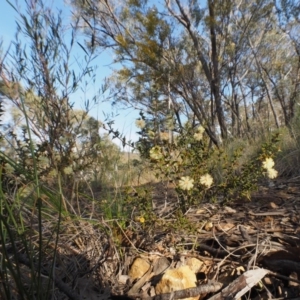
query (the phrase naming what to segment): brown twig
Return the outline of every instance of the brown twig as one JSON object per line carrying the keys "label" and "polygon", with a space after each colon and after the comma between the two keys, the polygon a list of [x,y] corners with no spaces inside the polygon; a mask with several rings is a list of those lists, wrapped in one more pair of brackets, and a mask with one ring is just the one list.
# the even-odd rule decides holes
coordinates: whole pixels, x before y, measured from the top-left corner
{"label": "brown twig", "polygon": [[182,299],[191,297],[195,297],[201,295],[217,292],[218,291],[222,288],[223,284],[219,282],[209,282],[211,283],[204,284],[197,287],[182,290],[171,292],[173,293],[168,293],[157,295],[153,297],[140,297],[140,295],[130,295],[131,298],[135,299],[139,298],[143,300],[161,300],[178,299]]}

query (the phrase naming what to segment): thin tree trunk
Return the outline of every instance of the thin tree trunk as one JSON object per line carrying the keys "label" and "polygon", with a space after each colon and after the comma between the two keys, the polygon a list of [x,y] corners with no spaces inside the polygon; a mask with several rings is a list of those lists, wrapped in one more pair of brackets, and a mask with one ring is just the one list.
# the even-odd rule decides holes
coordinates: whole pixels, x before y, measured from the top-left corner
{"label": "thin tree trunk", "polygon": [[210,19],[209,26],[210,24],[210,34],[211,38],[212,56],[211,58],[212,62],[212,78],[210,83],[211,87],[211,93],[213,94],[216,106],[216,111],[219,124],[221,132],[222,139],[227,139],[227,128],[224,115],[220,91],[220,80],[218,56],[217,47],[216,33],[215,26],[215,5],[214,0],[208,0],[209,11]]}
{"label": "thin tree trunk", "polygon": [[255,52],[251,41],[250,38],[248,39],[252,50],[252,52],[254,56],[258,71],[264,84],[267,94],[267,95],[272,112],[274,119],[276,127],[279,128],[279,123],[277,114],[274,107],[273,100],[269,85],[267,81],[266,81],[262,72],[262,69],[261,64],[257,58],[257,56]]}

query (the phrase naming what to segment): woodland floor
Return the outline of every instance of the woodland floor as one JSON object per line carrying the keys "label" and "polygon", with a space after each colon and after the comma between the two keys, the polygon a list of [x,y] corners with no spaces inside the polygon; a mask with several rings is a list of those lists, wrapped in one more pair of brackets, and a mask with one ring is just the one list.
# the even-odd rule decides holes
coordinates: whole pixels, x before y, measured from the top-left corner
{"label": "woodland floor", "polygon": [[[190,209],[186,214],[187,219],[197,228],[195,233],[190,232],[188,224],[183,224],[182,228],[178,228],[164,232],[153,232],[152,243],[146,237],[145,233],[141,233],[142,242],[136,238],[134,242],[137,247],[146,250],[150,256],[157,252],[168,258],[172,267],[180,265],[184,257],[196,257],[203,263],[202,268],[197,275],[199,286],[215,282],[222,283],[222,290],[239,277],[243,272],[260,267],[270,271],[259,284],[255,286],[243,298],[248,299],[300,299],[300,177],[286,179],[280,179],[266,186],[260,186],[257,192],[253,193],[250,201],[246,200],[234,201],[227,205],[221,206],[217,204],[205,203],[196,208]],[[168,205],[164,212],[164,203],[165,192],[158,184],[153,198],[158,200],[157,214],[167,216],[166,222],[176,222],[172,217],[172,206]],[[137,296],[145,297],[150,294],[154,296],[154,292],[149,288],[139,290],[127,287],[127,293]],[[225,293],[213,299],[235,299],[233,290],[231,296]],[[200,299],[210,299],[217,291],[203,295]],[[237,292],[241,289],[237,281],[235,281]],[[170,190],[168,199],[172,198],[172,190]]]}
{"label": "woodland floor", "polygon": [[[226,206],[209,203],[205,203],[196,208],[190,209],[186,215],[189,222],[183,222],[181,226],[168,226],[176,223],[173,206],[169,203],[163,212],[163,202],[165,194],[160,185],[156,185],[153,194],[157,207],[156,211],[161,221],[148,228],[137,222],[129,223],[126,229],[118,224],[117,220],[106,221],[101,219],[93,226],[90,222],[78,221],[65,221],[62,225],[62,232],[58,250],[54,289],[55,299],[121,299],[123,294],[135,299],[155,297],[154,286],[161,275],[159,269],[163,264],[167,267],[177,267],[188,257],[196,257],[202,264],[197,274],[198,286],[202,286],[201,299],[238,299],[236,292],[241,290],[245,284],[243,276],[247,270],[267,269],[266,275],[254,282],[253,287],[240,299],[300,299],[300,177],[288,179],[279,179],[270,186],[262,186],[252,196],[250,201],[234,201]],[[136,257],[141,257],[150,263],[151,269],[142,278],[132,282],[128,275],[132,263]],[[172,294],[165,297],[157,297],[154,299],[175,299],[179,296]],[[172,190],[170,190],[168,199],[172,198]],[[224,289],[231,284],[230,291]]]}

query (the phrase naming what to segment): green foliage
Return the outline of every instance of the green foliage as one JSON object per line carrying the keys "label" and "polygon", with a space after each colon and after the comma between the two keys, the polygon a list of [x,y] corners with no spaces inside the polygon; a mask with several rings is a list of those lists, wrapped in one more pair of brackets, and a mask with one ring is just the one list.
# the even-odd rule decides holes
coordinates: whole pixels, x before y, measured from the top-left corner
{"label": "green foliage", "polygon": [[274,134],[269,142],[263,143],[260,150],[255,155],[246,158],[247,160],[242,165],[238,162],[246,148],[239,148],[235,150],[231,158],[226,155],[220,157],[222,169],[222,178],[219,183],[217,193],[225,196],[223,201],[225,202],[241,198],[250,200],[251,192],[257,189],[259,180],[264,176],[268,177],[267,170],[263,168],[263,162],[267,159],[274,159],[279,150],[279,134]]}
{"label": "green foliage", "polygon": [[198,224],[194,224],[196,223],[192,221],[187,219],[185,214],[184,214],[182,210],[177,210],[174,215],[175,215],[175,221],[170,224],[167,224],[168,227],[176,231],[177,232],[187,232],[192,234],[196,234]]}
{"label": "green foliage", "polygon": [[[61,188],[57,193],[48,191],[38,179],[37,169],[30,168],[26,168],[19,162],[11,159],[0,150],[0,241],[1,255],[0,259],[1,269],[0,276],[2,284],[0,290],[1,298],[6,299],[14,299],[16,293],[23,299],[46,299],[50,297],[52,288],[51,283],[53,279],[51,275],[54,267],[54,261],[49,261],[50,269],[45,270],[43,266],[46,258],[45,248],[50,242],[54,246],[52,256],[54,257],[57,245],[61,216],[68,213],[63,210],[63,198]],[[45,234],[47,225],[51,227],[51,234],[47,236]]]}
{"label": "green foliage", "polygon": [[131,187],[127,189],[124,203],[127,210],[127,215],[133,217],[133,221],[140,223],[142,223],[144,227],[150,228],[157,221],[157,217],[153,210],[152,195],[151,188],[143,187],[137,187],[135,188]]}
{"label": "green foliage", "polygon": [[277,161],[279,170],[283,177],[290,177],[299,176],[300,154],[300,111],[298,107],[295,113],[295,115],[289,127],[282,128],[280,131],[280,137],[281,137],[279,145],[280,147],[280,152],[278,153],[278,157]]}

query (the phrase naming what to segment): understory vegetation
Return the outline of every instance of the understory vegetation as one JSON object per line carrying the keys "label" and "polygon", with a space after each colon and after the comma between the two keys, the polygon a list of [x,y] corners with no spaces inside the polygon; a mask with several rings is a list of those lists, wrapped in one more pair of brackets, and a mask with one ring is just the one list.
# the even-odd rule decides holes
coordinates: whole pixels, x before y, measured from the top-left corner
{"label": "understory vegetation", "polygon": [[[157,7],[153,1],[139,0],[84,1],[73,0],[61,11],[47,5],[47,1],[31,0],[21,9],[11,2],[11,8],[18,12],[16,36],[8,48],[1,44],[0,55],[0,241],[0,299],[53,299],[56,289],[72,298],[77,298],[64,285],[69,280],[60,278],[55,269],[67,251],[61,246],[77,239],[85,227],[87,241],[90,230],[111,237],[122,256],[121,244],[125,228],[137,226],[147,230],[155,230],[155,225],[166,230],[163,217],[157,213],[157,206],[166,210],[171,203],[175,206],[176,223],[172,225],[174,229],[186,226],[185,213],[192,207],[199,207],[205,202],[227,204],[239,199],[251,202],[251,193],[261,185],[268,185],[280,178],[299,176],[300,140],[300,81],[299,6],[296,1],[212,1],[167,0]],[[115,127],[113,119],[99,120],[93,111],[106,100],[121,110],[134,106],[141,115],[135,122],[139,137],[138,141],[130,141]],[[101,51],[113,52],[116,68],[101,86],[95,86],[97,75],[101,70],[94,64]],[[161,202],[153,197],[156,185],[160,184]],[[120,141],[127,150],[116,145],[115,140]]]}

